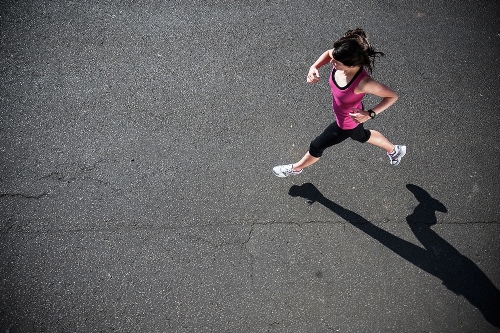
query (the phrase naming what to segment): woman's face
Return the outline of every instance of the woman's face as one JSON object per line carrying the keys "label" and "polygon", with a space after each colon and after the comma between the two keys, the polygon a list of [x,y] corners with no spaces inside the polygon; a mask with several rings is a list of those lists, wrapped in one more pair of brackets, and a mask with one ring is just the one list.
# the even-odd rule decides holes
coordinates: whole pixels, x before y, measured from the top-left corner
{"label": "woman's face", "polygon": [[352,66],[347,66],[343,64],[343,63],[334,59],[332,59],[332,63],[335,67],[336,69],[340,71],[344,71],[348,70],[352,68]]}
{"label": "woman's face", "polygon": [[341,62],[333,58],[333,50],[331,50],[330,53],[330,57],[332,58],[331,62],[335,67],[337,70],[342,71],[348,70],[353,67],[351,66],[347,66],[345,65]]}

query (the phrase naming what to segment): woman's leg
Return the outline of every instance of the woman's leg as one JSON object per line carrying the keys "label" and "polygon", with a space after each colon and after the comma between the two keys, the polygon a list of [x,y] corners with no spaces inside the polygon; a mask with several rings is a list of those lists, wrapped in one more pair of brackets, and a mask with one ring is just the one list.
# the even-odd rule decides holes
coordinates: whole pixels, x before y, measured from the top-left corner
{"label": "woman's leg", "polygon": [[315,157],[310,154],[309,151],[308,151],[299,162],[293,164],[293,170],[295,171],[299,171],[306,167],[307,167],[313,164],[319,160],[319,157]]}
{"label": "woman's leg", "polygon": [[302,158],[299,162],[293,164],[293,170],[298,171],[315,163],[319,160],[323,153],[325,149],[332,146],[340,143],[349,137],[348,133],[344,131],[339,128],[336,122],[334,122],[327,127],[323,132],[312,141],[310,145],[309,150]]}
{"label": "woman's leg", "polygon": [[273,168],[275,175],[279,177],[287,177],[287,176],[300,174],[304,168],[313,164],[319,160],[325,149],[343,141],[349,137],[349,132],[340,129],[335,121],[327,127],[323,132],[311,142],[308,152],[303,156],[301,160],[294,164],[280,165]]}
{"label": "woman's leg", "polygon": [[394,152],[395,146],[384,136],[379,132],[374,130],[370,130],[371,135],[367,142],[383,149],[388,153],[390,153]]}

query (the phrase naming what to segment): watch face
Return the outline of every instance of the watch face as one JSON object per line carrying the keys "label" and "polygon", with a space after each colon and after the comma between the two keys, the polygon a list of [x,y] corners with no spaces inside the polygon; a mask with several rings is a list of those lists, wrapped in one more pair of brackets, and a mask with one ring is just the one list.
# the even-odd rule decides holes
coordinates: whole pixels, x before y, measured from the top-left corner
{"label": "watch face", "polygon": [[374,118],[376,115],[377,114],[373,111],[371,111],[369,115],[370,115],[371,118]]}

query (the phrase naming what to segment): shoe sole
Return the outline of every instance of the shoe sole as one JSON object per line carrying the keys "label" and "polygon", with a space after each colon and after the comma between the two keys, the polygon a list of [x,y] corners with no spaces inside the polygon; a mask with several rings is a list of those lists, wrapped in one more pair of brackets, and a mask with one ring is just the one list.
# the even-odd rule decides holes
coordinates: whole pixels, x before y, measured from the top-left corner
{"label": "shoe sole", "polygon": [[277,177],[284,178],[289,176],[293,176],[298,175],[302,173],[302,169],[300,172],[294,173],[286,173],[288,174],[282,173],[280,173],[276,172],[273,168],[273,172]]}
{"label": "shoe sole", "polygon": [[275,175],[276,176],[282,178],[286,177],[286,175],[277,173],[273,170],[273,172]]}
{"label": "shoe sole", "polygon": [[397,163],[391,165],[395,166],[399,165],[401,161],[401,160],[406,154],[406,146],[401,146],[401,150],[402,152],[397,161]]}
{"label": "shoe sole", "polygon": [[275,171],[273,167],[273,170],[272,170],[275,175],[276,176],[282,178],[286,177],[286,175],[284,173],[278,172]]}

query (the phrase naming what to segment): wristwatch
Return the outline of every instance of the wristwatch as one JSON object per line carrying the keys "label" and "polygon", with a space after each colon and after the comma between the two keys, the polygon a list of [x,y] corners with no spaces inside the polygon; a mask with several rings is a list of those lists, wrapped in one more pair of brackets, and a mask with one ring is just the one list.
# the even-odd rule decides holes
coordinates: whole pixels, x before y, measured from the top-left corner
{"label": "wristwatch", "polygon": [[376,115],[376,113],[371,109],[370,109],[366,112],[368,112],[370,117],[372,118],[370,119],[374,119]]}

